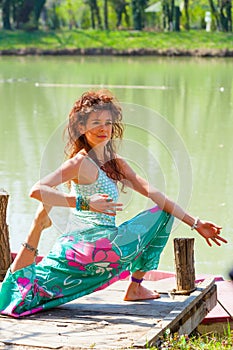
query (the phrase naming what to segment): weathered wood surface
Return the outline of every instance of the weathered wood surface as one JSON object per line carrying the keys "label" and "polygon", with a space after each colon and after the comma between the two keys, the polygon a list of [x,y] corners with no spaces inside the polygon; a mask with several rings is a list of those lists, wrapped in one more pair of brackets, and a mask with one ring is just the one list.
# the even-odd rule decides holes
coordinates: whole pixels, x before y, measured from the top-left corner
{"label": "weathered wood surface", "polygon": [[227,334],[230,326],[231,331],[233,328],[233,282],[231,281],[224,280],[216,282],[217,290],[217,304],[208,314],[198,327],[198,332],[203,334],[207,333],[212,332],[223,334]]}
{"label": "weathered wood surface", "polygon": [[194,255],[194,238],[174,238],[174,247],[175,263],[176,269],[177,289],[176,287],[177,293],[183,294],[187,294],[195,290],[195,278]]}
{"label": "weathered wood surface", "polygon": [[175,287],[173,279],[172,286],[166,279],[156,282],[146,281],[145,286],[163,292],[160,299],[140,302],[126,302],[122,300],[127,283],[126,281],[118,282],[106,289],[81,298],[54,309],[25,318],[16,319],[0,316],[0,349],[7,349],[8,345],[12,349],[33,349],[34,347],[56,349],[125,349],[135,347],[144,348],[148,345],[155,344],[164,333],[166,329],[170,328],[171,332],[176,331],[189,334],[201,321],[205,316],[216,304],[216,287],[213,279],[204,280],[190,296],[168,294]]}
{"label": "weathered wood surface", "polygon": [[[197,287],[195,291],[185,298],[182,302],[178,302],[176,306],[172,309],[168,315],[167,315],[146,334],[137,342],[133,344],[137,347],[145,347],[146,344],[151,345],[156,344],[163,335],[166,329],[170,329],[171,333],[186,334],[190,334],[200,323],[204,318],[209,311],[216,305],[217,301],[217,295],[216,286],[213,279],[211,278],[204,281]],[[175,299],[179,296],[175,295]]]}
{"label": "weathered wood surface", "polygon": [[11,262],[11,258],[9,241],[9,237],[8,226],[6,223],[7,206],[8,204],[9,195],[5,190],[1,189],[0,190],[0,281],[2,281],[3,280],[8,268],[9,268]]}

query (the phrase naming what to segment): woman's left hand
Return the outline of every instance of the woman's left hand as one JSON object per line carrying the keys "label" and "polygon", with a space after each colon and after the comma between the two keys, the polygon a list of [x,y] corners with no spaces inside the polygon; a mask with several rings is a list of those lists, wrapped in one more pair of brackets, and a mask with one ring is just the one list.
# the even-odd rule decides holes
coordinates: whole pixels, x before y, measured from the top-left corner
{"label": "woman's left hand", "polygon": [[212,245],[211,239],[216,245],[221,246],[222,241],[224,243],[228,243],[226,239],[225,239],[220,236],[222,227],[215,224],[211,222],[199,220],[196,229],[200,235],[204,238],[209,246],[213,246]]}
{"label": "woman's left hand", "polygon": [[89,202],[90,210],[94,212],[99,212],[108,215],[112,216],[116,216],[116,211],[122,211],[122,208],[123,204],[121,203],[115,202],[106,194],[101,194],[97,193],[95,194],[90,196],[89,198]]}

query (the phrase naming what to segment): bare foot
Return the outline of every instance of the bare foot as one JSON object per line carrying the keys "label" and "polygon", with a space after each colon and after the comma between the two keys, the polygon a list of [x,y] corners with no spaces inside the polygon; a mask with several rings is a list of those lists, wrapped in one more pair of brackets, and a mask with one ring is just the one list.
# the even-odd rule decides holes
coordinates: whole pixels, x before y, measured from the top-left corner
{"label": "bare foot", "polygon": [[45,206],[41,203],[40,203],[36,213],[35,218],[34,220],[35,224],[40,225],[41,229],[43,230],[51,226],[52,224],[52,222],[48,215],[49,210],[50,212],[51,207]]}
{"label": "bare foot", "polygon": [[48,215],[46,216],[48,217],[44,217],[41,221],[40,224],[43,230],[51,226],[52,224],[52,222]]}
{"label": "bare foot", "polygon": [[131,283],[128,288],[125,295],[124,300],[127,301],[137,301],[144,300],[155,299],[160,298],[160,296],[156,291],[152,291],[144,287],[140,284]]}

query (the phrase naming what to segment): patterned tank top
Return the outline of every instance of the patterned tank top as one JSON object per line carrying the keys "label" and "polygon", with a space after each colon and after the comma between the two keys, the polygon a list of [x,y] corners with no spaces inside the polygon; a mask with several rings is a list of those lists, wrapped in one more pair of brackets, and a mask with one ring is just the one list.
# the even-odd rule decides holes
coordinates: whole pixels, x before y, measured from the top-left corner
{"label": "patterned tank top", "polygon": [[[108,194],[109,197],[113,199],[114,202],[118,200],[119,195],[117,186],[114,180],[108,177],[106,173],[101,169],[95,164],[98,169],[98,176],[95,182],[86,185],[82,185],[76,184],[72,182],[71,189],[72,193],[77,196],[78,195],[89,196],[97,193],[104,194]],[[100,213],[97,213],[89,211],[78,211],[74,208],[72,211],[73,216],[72,220],[75,221],[76,225],[80,224],[84,224],[90,226],[100,225],[115,226],[115,217]]]}

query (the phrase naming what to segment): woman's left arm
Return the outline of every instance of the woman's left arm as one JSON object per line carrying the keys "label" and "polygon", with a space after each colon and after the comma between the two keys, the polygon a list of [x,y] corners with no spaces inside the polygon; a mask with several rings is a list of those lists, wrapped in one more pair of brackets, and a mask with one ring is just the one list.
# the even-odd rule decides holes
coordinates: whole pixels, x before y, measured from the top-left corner
{"label": "woman's left arm", "polygon": [[119,157],[119,163],[122,170],[123,168],[124,179],[123,181],[125,185],[131,188],[145,196],[149,198],[155,203],[163,210],[169,213],[177,218],[197,231],[206,241],[209,246],[211,246],[211,239],[216,245],[221,245],[220,241],[226,243],[228,242],[223,238],[220,235],[222,227],[218,226],[211,222],[197,219],[183,210],[178,204],[171,200],[161,192],[137,174],[133,170],[126,161]]}

